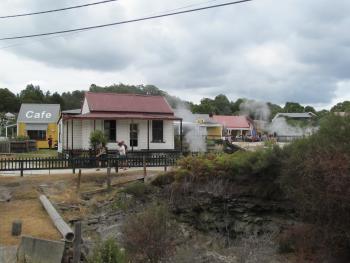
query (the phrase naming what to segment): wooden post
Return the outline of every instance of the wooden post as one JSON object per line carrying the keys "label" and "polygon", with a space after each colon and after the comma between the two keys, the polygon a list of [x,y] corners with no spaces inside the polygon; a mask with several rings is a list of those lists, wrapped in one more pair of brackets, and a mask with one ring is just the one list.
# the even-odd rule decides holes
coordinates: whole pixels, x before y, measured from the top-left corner
{"label": "wooden post", "polygon": [[73,174],[75,174],[75,160],[73,156],[71,157],[72,163]]}
{"label": "wooden post", "polygon": [[118,160],[117,158],[116,163],[115,169],[116,173],[118,173],[119,167],[119,158]]}
{"label": "wooden post", "polygon": [[20,176],[23,177],[23,162],[21,159],[20,164]]}
{"label": "wooden post", "polygon": [[80,168],[78,174],[77,187],[77,191],[80,191],[81,179],[81,174],[82,172]]}
{"label": "wooden post", "polygon": [[167,167],[168,163],[167,164],[168,159],[166,154],[165,156],[165,162],[164,171],[166,172],[167,171]]}
{"label": "wooden post", "polygon": [[79,221],[77,221],[74,226],[74,232],[75,238],[73,244],[73,263],[78,263],[80,262],[81,254],[81,243],[82,239],[81,234],[81,222]]}
{"label": "wooden post", "polygon": [[73,155],[74,143],[73,145],[74,142],[74,138],[73,140],[74,136],[73,137],[74,133],[74,122],[73,124],[74,120],[72,118],[71,123],[72,125],[71,130],[71,134],[72,132],[71,137],[71,147],[72,153]]}
{"label": "wooden post", "polygon": [[66,149],[68,152],[69,148],[69,141],[68,143],[69,139],[69,122],[67,118],[66,123],[66,127],[67,125],[66,130],[66,134],[67,132],[66,137]]}
{"label": "wooden post", "polygon": [[183,129],[182,125],[183,127],[182,122],[182,118],[180,121],[180,151],[182,154],[183,150],[183,131],[181,130]]}
{"label": "wooden post", "polygon": [[151,121],[147,120],[147,148],[148,152],[150,148],[149,145],[150,147],[149,140],[150,138],[149,137],[150,133],[149,135],[150,123],[150,122]]}
{"label": "wooden post", "polygon": [[21,235],[22,227],[22,221],[20,220],[14,220],[12,223],[12,236],[19,236]]}
{"label": "wooden post", "polygon": [[146,162],[146,156],[144,153],[143,158],[143,169],[144,181],[147,175]]}
{"label": "wooden post", "polygon": [[110,190],[111,188],[111,169],[109,166],[107,169],[107,189]]}

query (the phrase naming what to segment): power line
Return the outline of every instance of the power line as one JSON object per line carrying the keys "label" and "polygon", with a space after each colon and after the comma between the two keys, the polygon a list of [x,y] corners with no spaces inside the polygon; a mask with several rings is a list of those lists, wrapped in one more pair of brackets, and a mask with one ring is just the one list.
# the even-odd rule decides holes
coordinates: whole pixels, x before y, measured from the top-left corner
{"label": "power line", "polygon": [[0,19],[3,19],[21,17],[28,16],[37,15],[49,13],[56,12],[64,11],[74,9],[86,7],[95,5],[104,4],[106,3],[118,1],[119,0],[104,0],[106,1],[102,1],[85,4],[68,7],[55,9],[42,11],[28,13],[16,14],[12,15],[0,16]]}
{"label": "power line", "polygon": [[[156,12],[153,12],[147,15],[150,16],[167,13],[167,12],[171,12],[180,10],[185,9],[191,7],[203,5],[208,4],[214,2],[221,1],[219,0],[208,0],[210,1],[200,2],[195,3],[188,5],[179,7]],[[64,35],[53,35],[55,36],[45,37],[39,38],[35,40],[24,42],[15,43],[7,46],[0,47],[0,50],[7,49],[19,46],[22,46],[34,43],[41,42],[47,40],[51,40],[49,39],[64,37],[62,36]],[[82,32],[81,30],[80,32],[76,32],[66,33],[64,36],[69,36],[73,34],[76,34]],[[84,30],[87,31],[89,30]]]}
{"label": "power line", "polygon": [[27,35],[16,36],[12,37],[0,38],[0,41],[9,40],[29,38],[44,36],[61,34],[81,31],[102,28],[112,26],[137,22],[156,19],[164,17],[173,16],[188,13],[196,12],[210,9],[238,4],[246,2],[253,1],[254,0],[239,0],[241,1],[236,1],[230,2],[198,8],[185,10],[184,11],[172,12],[164,14],[151,16],[128,20],[111,23],[93,26],[79,28],[67,30],[58,31],[43,33]]}

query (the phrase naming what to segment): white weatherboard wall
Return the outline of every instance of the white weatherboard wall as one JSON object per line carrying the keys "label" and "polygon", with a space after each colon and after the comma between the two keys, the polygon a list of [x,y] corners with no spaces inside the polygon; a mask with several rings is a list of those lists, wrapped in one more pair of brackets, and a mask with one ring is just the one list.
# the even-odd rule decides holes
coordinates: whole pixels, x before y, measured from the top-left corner
{"label": "white weatherboard wall", "polygon": [[84,101],[81,114],[85,114],[90,112],[89,107],[87,101],[87,100],[85,97]]}
{"label": "white weatherboard wall", "polygon": [[[82,149],[87,150],[91,148],[89,140],[91,132],[95,130],[104,130],[104,120],[74,120],[73,135],[74,149]],[[134,150],[143,150],[147,149],[147,120],[117,120],[116,123],[117,128],[116,131],[116,135],[117,141],[124,141],[128,147],[128,150],[131,150],[130,141],[130,123],[138,124],[138,147],[134,147]],[[174,134],[173,121],[163,121],[163,133],[164,143],[152,143],[152,121],[150,121],[149,130],[149,148],[152,149],[168,150],[174,149]],[[61,145],[58,149],[66,148],[67,132],[67,121],[64,121],[64,124],[62,128],[62,133]],[[68,149],[71,149],[71,119],[68,122],[69,127],[68,130]],[[109,149],[114,150],[118,147],[116,142],[110,142],[106,145]]]}

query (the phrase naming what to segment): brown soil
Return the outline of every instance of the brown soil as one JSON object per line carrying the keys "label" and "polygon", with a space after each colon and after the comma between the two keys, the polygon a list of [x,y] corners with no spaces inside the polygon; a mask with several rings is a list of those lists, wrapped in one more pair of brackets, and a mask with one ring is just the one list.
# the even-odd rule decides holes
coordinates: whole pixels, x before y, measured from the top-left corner
{"label": "brown soil", "polygon": [[[20,237],[12,237],[11,232],[12,222],[17,219],[22,220],[22,234],[47,239],[58,240],[62,237],[57,230],[41,204],[38,198],[40,194],[45,193],[48,197],[58,208],[61,206],[73,206],[77,208],[73,211],[69,208],[69,212],[61,211],[60,212],[66,221],[78,218],[83,218],[90,212],[90,208],[81,200],[79,192],[92,191],[106,187],[106,172],[97,172],[99,173],[87,174],[82,175],[80,191],[78,192],[76,187],[77,183],[77,175],[68,174],[54,175],[43,175],[22,177],[0,177],[0,185],[9,189],[12,193],[12,198],[10,202],[0,202],[0,245],[17,245],[20,241]],[[125,173],[112,174],[112,184],[124,183],[142,177],[142,171],[134,171]],[[148,174],[153,174],[160,171],[153,171]],[[113,190],[115,191],[117,187],[116,185]]]}

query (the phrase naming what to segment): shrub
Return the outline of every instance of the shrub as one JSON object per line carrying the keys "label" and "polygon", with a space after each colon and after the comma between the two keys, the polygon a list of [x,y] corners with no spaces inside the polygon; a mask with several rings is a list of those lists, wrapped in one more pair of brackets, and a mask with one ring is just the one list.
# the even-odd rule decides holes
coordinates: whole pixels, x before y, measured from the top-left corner
{"label": "shrub", "polygon": [[161,187],[167,185],[168,185],[174,182],[175,178],[175,174],[177,174],[173,171],[169,171],[171,172],[163,173],[158,175],[152,180],[151,184],[155,186]]}
{"label": "shrub", "polygon": [[25,141],[30,139],[29,136],[19,135],[21,136],[17,136],[12,140],[17,141]]}
{"label": "shrub", "polygon": [[135,181],[137,182],[133,182],[125,186],[125,188],[121,191],[123,192],[131,195],[137,198],[145,198],[147,194],[151,193],[152,191],[152,186],[144,183],[145,182]]}
{"label": "shrub", "polygon": [[102,144],[102,145],[106,145],[107,141],[107,139],[102,131],[98,130],[91,132],[90,137],[90,144],[93,149],[96,150],[98,146]]}
{"label": "shrub", "polygon": [[88,262],[91,263],[124,263],[128,262],[126,258],[125,254],[119,247],[116,241],[112,239],[108,239],[108,240],[101,242],[95,246],[92,256],[89,258]]}
{"label": "shrub", "polygon": [[303,221],[310,224],[315,225],[316,231],[320,236],[319,240],[320,246],[327,250],[329,257],[333,257],[336,261],[340,258],[344,258],[350,259],[349,251],[350,235],[350,194],[350,117],[344,117],[328,116],[322,121],[319,132],[307,139],[301,140],[284,149],[288,157],[285,162],[283,176],[281,180],[281,185],[288,195],[296,204],[297,211]]}
{"label": "shrub", "polygon": [[144,211],[133,215],[130,215],[125,222],[122,229],[123,244],[128,254],[133,262],[150,262],[155,263],[172,254],[175,248],[175,244],[176,230],[170,219],[167,209],[162,205],[152,205]]}

